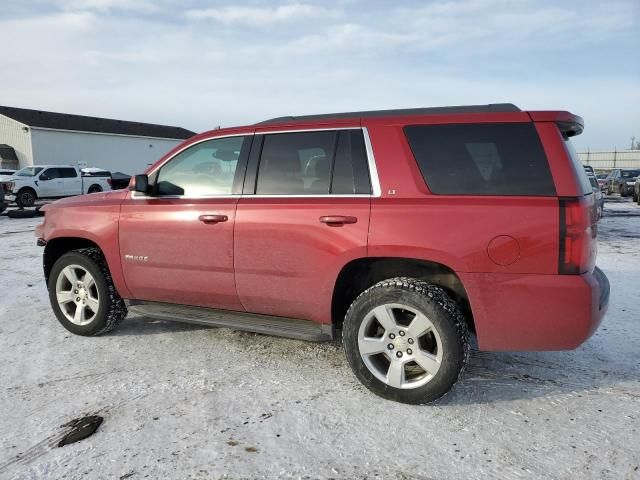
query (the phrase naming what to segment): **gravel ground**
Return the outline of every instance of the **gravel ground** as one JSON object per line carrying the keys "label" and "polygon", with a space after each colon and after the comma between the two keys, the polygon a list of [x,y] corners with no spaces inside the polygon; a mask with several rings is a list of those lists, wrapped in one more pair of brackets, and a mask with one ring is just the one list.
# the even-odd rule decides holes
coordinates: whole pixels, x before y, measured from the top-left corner
{"label": "gravel ground", "polygon": [[[371,394],[352,376],[338,343],[315,344],[213,328],[154,321],[143,317],[129,318],[116,332],[97,338],[74,337],[59,325],[50,309],[41,271],[41,253],[31,232],[39,219],[20,220],[0,219],[0,478],[34,479],[41,478],[325,478],[566,478],[623,479],[640,478],[640,349],[638,289],[640,282],[640,207],[613,197],[599,226],[599,264],[612,282],[610,311],[598,332],[577,351],[536,353],[475,353],[462,382],[446,400],[434,406],[418,407],[388,402]],[[104,416],[104,422],[95,435],[75,444],[55,448],[63,424],[74,418],[93,413]]]}

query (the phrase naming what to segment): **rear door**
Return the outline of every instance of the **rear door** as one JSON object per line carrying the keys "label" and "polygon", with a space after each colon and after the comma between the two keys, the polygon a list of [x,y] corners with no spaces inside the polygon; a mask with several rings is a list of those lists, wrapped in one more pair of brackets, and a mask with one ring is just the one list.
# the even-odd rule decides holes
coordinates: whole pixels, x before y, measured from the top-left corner
{"label": "rear door", "polygon": [[84,193],[82,187],[83,187],[82,180],[75,168],[68,167],[64,167],[59,169],[61,171],[61,175],[63,179],[65,195],[68,196],[76,195],[80,195]]}
{"label": "rear door", "polygon": [[352,259],[366,256],[372,186],[369,174],[363,131],[358,127],[335,130],[319,130],[287,132],[257,132],[253,145],[242,197],[238,203],[234,241],[236,284],[242,305],[250,312],[331,323],[331,298],[336,279],[342,267]]}

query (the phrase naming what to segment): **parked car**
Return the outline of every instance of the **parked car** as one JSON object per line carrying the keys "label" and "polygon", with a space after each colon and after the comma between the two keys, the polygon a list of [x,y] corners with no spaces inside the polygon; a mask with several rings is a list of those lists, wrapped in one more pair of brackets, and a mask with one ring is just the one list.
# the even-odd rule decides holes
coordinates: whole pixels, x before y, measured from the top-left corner
{"label": "parked car", "polygon": [[[39,245],[44,246],[44,272],[53,311],[61,324],[74,334],[90,336],[113,330],[131,310],[159,319],[187,321],[315,341],[341,338],[349,365],[363,385],[382,397],[408,403],[427,403],[447,393],[459,378],[470,355],[469,333],[476,333],[479,350],[559,350],[576,348],[596,330],[607,309],[610,288],[606,275],[596,267],[596,203],[592,188],[569,139],[583,131],[583,119],[564,111],[525,112],[510,104],[348,113],[279,118],[244,127],[214,130],[192,137],[133,180],[131,190],[60,200],[44,207],[45,221],[35,230]],[[575,175],[554,175],[550,172],[573,171]]]}
{"label": "parked car", "polygon": [[7,204],[5,201],[5,194],[6,196],[5,186],[1,181],[0,183],[0,213],[3,213],[7,206]]}
{"label": "parked car", "polygon": [[608,182],[607,181],[608,174],[607,173],[603,173],[601,174],[597,174],[596,176],[597,182],[601,191],[605,192],[607,189]]}
{"label": "parked car", "polygon": [[0,169],[0,178],[4,177],[5,176],[10,176],[16,173],[16,170],[10,169]]}
{"label": "parked car", "polygon": [[42,165],[25,167],[3,182],[10,185],[10,191],[14,197],[8,197],[25,207],[33,206],[37,199],[46,199],[93,193],[111,190],[111,183],[110,174],[104,175],[93,175],[89,173],[83,174],[76,166],[62,165]]}
{"label": "parked car", "polygon": [[609,174],[608,181],[608,188],[607,192],[609,195],[614,192],[620,193],[621,197],[626,197],[632,193],[636,177],[640,176],[640,169],[615,169]]}
{"label": "parked car", "polygon": [[592,166],[583,164],[583,167],[587,175],[594,175],[595,177],[595,172]]}
{"label": "parked car", "polygon": [[640,176],[638,177],[637,177],[634,184],[633,198],[640,206]]}
{"label": "parked car", "polygon": [[596,179],[595,175],[588,175],[588,178],[592,187],[594,193],[597,210],[597,217],[600,218],[602,217],[604,208],[604,196]]}

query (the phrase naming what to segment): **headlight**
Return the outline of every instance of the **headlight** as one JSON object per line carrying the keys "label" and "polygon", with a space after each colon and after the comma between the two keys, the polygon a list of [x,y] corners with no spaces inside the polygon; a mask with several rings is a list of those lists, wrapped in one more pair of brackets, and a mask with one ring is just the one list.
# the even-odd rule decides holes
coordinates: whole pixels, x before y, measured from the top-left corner
{"label": "headlight", "polygon": [[626,182],[626,185],[630,186],[634,186],[635,184],[635,182],[633,181],[630,181]]}

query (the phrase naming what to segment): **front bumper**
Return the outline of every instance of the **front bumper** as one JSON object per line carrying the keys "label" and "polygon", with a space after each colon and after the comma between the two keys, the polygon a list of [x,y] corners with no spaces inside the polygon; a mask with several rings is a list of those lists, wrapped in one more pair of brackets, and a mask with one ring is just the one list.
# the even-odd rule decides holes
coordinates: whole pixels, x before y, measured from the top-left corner
{"label": "front bumper", "polygon": [[610,289],[609,281],[604,273],[597,266],[593,272],[580,275],[498,274],[459,274],[468,294],[474,318],[479,347],[482,350],[505,351],[535,351],[575,349],[587,340],[599,326],[608,308]]}

